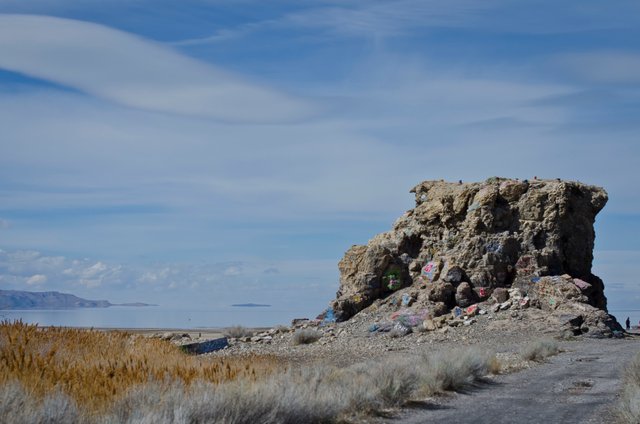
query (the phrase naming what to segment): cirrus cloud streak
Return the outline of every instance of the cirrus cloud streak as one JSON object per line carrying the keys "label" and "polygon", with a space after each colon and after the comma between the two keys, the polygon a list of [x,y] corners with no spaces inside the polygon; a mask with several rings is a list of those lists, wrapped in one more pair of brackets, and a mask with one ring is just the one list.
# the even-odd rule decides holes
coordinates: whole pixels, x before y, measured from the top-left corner
{"label": "cirrus cloud streak", "polygon": [[0,68],[42,79],[66,86],[133,108],[209,118],[235,122],[287,122],[309,116],[313,108],[307,103],[271,89],[244,80],[213,65],[203,63],[163,46],[128,33],[93,23],[51,17],[23,15],[0,15]]}

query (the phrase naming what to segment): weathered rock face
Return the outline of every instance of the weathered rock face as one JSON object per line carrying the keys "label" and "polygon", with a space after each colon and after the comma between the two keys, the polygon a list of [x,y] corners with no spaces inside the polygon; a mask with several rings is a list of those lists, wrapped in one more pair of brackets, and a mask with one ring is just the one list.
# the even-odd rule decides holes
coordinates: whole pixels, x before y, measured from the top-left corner
{"label": "weathered rock face", "polygon": [[[352,246],[339,263],[340,287],[332,307],[338,320],[346,320],[378,299],[386,297],[395,291],[411,286],[417,290],[417,303],[425,308],[464,307],[484,299],[496,299],[490,295],[498,288],[517,288],[534,302],[552,307],[568,300],[581,302],[594,308],[607,311],[602,281],[591,273],[595,234],[593,226],[596,214],[604,207],[608,198],[604,189],[575,182],[555,180],[523,181],[499,178],[491,178],[481,183],[450,183],[439,181],[426,181],[413,188],[417,205],[397,220],[391,231],[377,235],[364,246]],[[497,290],[496,295],[503,299],[506,291]]]}

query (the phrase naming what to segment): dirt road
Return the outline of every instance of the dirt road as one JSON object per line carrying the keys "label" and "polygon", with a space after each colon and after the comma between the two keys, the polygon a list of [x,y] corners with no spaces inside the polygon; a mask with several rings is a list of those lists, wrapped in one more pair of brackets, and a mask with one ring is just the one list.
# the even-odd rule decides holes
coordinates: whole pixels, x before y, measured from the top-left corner
{"label": "dirt road", "polygon": [[385,422],[391,423],[494,423],[560,423],[564,424],[579,423],[613,423],[609,407],[615,403],[620,386],[620,377],[625,364],[640,350],[640,338],[630,340],[591,340],[565,343],[561,346],[567,351],[549,359],[548,363],[516,373],[500,376],[465,393],[460,393],[424,408],[410,409],[394,419]]}

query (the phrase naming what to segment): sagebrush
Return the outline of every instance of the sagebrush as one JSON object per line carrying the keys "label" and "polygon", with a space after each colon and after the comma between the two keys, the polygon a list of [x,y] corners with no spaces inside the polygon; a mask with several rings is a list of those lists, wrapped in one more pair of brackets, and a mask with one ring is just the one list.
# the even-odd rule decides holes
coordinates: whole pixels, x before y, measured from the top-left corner
{"label": "sagebrush", "polygon": [[233,338],[238,338],[249,337],[253,336],[253,332],[251,330],[239,325],[235,326],[233,326],[226,329],[225,333],[225,336]]}
{"label": "sagebrush", "polygon": [[535,341],[528,344],[522,349],[520,353],[522,358],[528,360],[540,362],[549,357],[557,354],[560,352],[560,348],[558,342],[552,339],[543,339]]}
{"label": "sagebrush", "polygon": [[313,343],[317,341],[322,337],[322,333],[320,331],[313,329],[300,329],[295,331],[292,338],[292,343],[296,345],[305,344],[309,344]]}
{"label": "sagebrush", "polygon": [[626,366],[623,378],[623,386],[620,398],[616,407],[616,414],[621,423],[632,423],[636,424],[640,422],[640,353]]}

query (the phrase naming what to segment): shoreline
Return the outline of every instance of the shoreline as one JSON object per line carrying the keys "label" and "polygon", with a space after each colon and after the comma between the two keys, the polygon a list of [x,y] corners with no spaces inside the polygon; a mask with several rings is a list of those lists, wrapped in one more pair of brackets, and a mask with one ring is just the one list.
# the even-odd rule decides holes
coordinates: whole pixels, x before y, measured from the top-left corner
{"label": "shoreline", "polygon": [[[152,328],[151,327],[145,328],[111,327],[96,327],[74,326],[39,326],[37,327],[45,329],[52,328],[62,328],[87,331],[92,330],[106,332],[122,332],[146,336],[161,335],[166,333],[187,334],[193,339],[212,339],[224,337],[224,334],[227,327],[213,327],[199,328],[195,327],[187,328],[168,328],[164,327]],[[260,332],[268,330],[271,327],[245,327],[252,332]]]}

